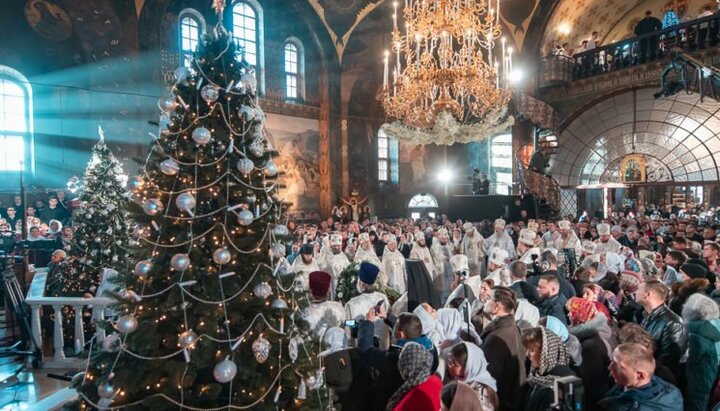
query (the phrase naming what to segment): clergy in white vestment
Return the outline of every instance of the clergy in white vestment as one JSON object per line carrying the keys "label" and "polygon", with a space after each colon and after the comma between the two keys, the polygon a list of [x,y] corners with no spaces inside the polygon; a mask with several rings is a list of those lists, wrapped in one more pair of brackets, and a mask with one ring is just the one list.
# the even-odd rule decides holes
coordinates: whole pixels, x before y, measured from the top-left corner
{"label": "clergy in white vestment", "polygon": [[358,236],[358,247],[353,258],[353,262],[358,264],[364,261],[372,263],[380,269],[378,280],[378,284],[385,286],[387,283],[387,277],[382,263],[378,257],[372,244],[368,233],[364,232]]}
{"label": "clergy in white vestment", "polygon": [[518,239],[517,254],[521,256],[518,260],[528,265],[528,269],[531,270],[534,263],[541,255],[541,250],[535,246],[536,233],[534,231],[525,228],[520,231],[520,234]]}
{"label": "clergy in white vestment", "polygon": [[510,258],[513,259],[516,257],[516,253],[515,246],[511,237],[505,230],[506,222],[502,219],[496,219],[494,225],[494,233],[484,241],[483,245],[485,254],[489,253],[491,249],[495,247],[506,250]]}
{"label": "clergy in white vestment", "polygon": [[462,239],[462,252],[468,259],[469,268],[470,272],[470,276],[481,276],[483,272],[485,258],[485,254],[483,248],[484,239],[472,223],[466,223],[462,226],[466,236]]}
{"label": "clergy in white vestment", "polygon": [[450,257],[453,253],[452,245],[449,241],[448,233],[445,228],[441,228],[437,231],[437,235],[432,243],[430,250],[437,274],[445,271],[445,265],[448,264]]}
{"label": "clergy in white vestment", "polygon": [[387,243],[383,255],[382,264],[388,280],[388,286],[389,286],[401,294],[406,293],[406,276],[405,259],[401,252],[398,249],[397,238],[391,234],[387,236]]}
{"label": "clergy in white vestment", "polygon": [[[387,312],[390,308],[390,304],[385,295],[376,291],[376,282],[379,272],[379,267],[367,262],[362,262],[358,269],[358,274],[357,287],[361,295],[354,297],[347,302],[345,306],[347,319],[356,320],[363,320],[368,312],[375,307],[381,307]],[[382,318],[377,318],[374,322],[375,328],[375,335],[380,341],[380,347],[386,349],[389,345],[389,331]]]}
{"label": "clergy in white vestment", "polygon": [[429,273],[431,278],[434,279],[436,275],[435,267],[431,253],[429,249],[426,244],[425,235],[422,231],[419,231],[414,234],[415,242],[411,250],[410,255],[410,259],[417,259],[423,261],[424,264]]}
{"label": "clergy in white vestment", "polygon": [[291,272],[295,273],[296,277],[295,283],[296,287],[303,290],[309,290],[308,278],[309,274],[320,269],[314,258],[314,246],[311,244],[303,244],[300,250],[300,256],[295,258],[290,268]]}
{"label": "clergy in white vestment", "polygon": [[599,237],[599,239],[595,241],[596,247],[597,245],[595,252],[597,253],[612,252],[618,254],[620,253],[622,246],[611,234],[609,224],[602,223],[597,225],[597,230]]}
{"label": "clergy in white vestment", "polygon": [[503,286],[508,287],[511,283],[511,275],[507,267],[508,252],[498,248],[493,248],[488,259],[488,269],[489,275],[485,278],[493,280],[494,286]]}
{"label": "clergy in white vestment", "polygon": [[330,252],[325,257],[324,271],[330,273],[333,277],[331,296],[334,298],[338,279],[342,271],[350,265],[350,262],[342,249],[342,237],[338,234],[334,234],[330,236]]}
{"label": "clergy in white vestment", "polygon": [[330,289],[332,282],[332,277],[329,273],[321,271],[316,271],[309,274],[309,289],[310,305],[304,310],[302,316],[308,323],[311,331],[318,337],[322,336],[326,330],[332,327],[342,327],[346,318],[346,311],[342,304],[338,302],[330,300]]}
{"label": "clergy in white vestment", "polygon": [[559,238],[555,239],[552,244],[550,248],[554,248],[560,251],[567,249],[574,249],[577,256],[581,254],[582,249],[582,245],[580,240],[575,233],[571,228],[570,222],[566,220],[561,220],[558,224],[560,234]]}

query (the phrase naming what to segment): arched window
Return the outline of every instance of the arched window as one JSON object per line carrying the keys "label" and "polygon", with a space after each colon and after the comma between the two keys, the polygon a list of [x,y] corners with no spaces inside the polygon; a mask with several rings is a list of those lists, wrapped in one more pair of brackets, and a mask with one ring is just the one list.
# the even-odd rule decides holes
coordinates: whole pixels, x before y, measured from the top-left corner
{"label": "arched window", "polygon": [[293,37],[286,40],[284,51],[284,64],[286,92],[286,98],[294,100],[302,100],[304,96],[304,77],[305,73],[304,66],[304,50],[301,42],[296,38]]}
{"label": "arched window", "polygon": [[200,37],[205,29],[205,23],[201,14],[193,9],[185,9],[180,12],[178,28],[179,33],[179,49],[181,62],[183,66],[190,67],[192,56],[198,45]]}
{"label": "arched window", "polygon": [[492,185],[490,190],[491,194],[507,195],[512,185],[512,163],[513,159],[512,138],[512,134],[501,134],[492,138],[489,152],[490,158],[490,178]]}
{"label": "arched window", "polygon": [[264,94],[264,39],[263,12],[261,7],[257,0],[241,0],[234,3],[232,9],[232,29],[233,35],[238,45],[242,47],[244,59],[255,68],[255,74],[258,85],[258,93]]}
{"label": "arched window", "polygon": [[378,132],[378,181],[383,182],[389,182],[395,185],[399,184],[399,152],[398,141],[394,138],[388,137],[382,127]]}
{"label": "arched window", "polygon": [[34,160],[32,156],[33,150],[32,140],[33,136],[32,121],[32,92],[28,80],[20,73],[8,67],[0,66],[0,171],[20,171],[25,170],[34,173]]}
{"label": "arched window", "polygon": [[411,198],[408,204],[411,219],[418,219],[427,217],[432,218],[436,218],[437,210],[439,206],[437,199],[432,194],[426,193],[419,193]]}

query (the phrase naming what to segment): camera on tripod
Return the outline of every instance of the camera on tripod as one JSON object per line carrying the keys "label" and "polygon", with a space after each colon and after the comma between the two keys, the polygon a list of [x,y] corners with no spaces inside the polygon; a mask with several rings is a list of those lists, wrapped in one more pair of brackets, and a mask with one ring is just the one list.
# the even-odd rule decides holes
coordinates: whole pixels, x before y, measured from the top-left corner
{"label": "camera on tripod", "polygon": [[555,380],[553,389],[554,393],[554,403],[552,406],[552,410],[565,411],[584,411],[584,387],[581,379],[574,376],[566,376]]}

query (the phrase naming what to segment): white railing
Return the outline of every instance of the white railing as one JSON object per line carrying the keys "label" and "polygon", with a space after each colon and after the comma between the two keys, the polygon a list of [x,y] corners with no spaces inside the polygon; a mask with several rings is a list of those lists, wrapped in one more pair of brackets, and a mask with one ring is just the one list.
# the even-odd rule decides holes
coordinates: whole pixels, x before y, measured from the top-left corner
{"label": "white railing", "polygon": [[[78,355],[85,345],[85,339],[83,323],[83,309],[92,307],[92,322],[105,320],[105,308],[114,303],[113,299],[102,297],[85,298],[79,297],[48,297],[44,296],[47,274],[47,270],[39,269],[34,276],[25,301],[31,307],[31,326],[32,334],[41,350],[43,346],[41,324],[41,307],[47,308],[52,307],[55,315],[53,329],[53,342],[54,354],[52,358],[43,359],[43,366],[47,368],[69,368],[84,369],[86,360],[82,358],[66,358],[64,352],[63,329],[64,325],[63,320],[62,309],[65,305],[71,307],[75,314],[74,325],[74,346]],[[105,337],[103,328],[96,327],[96,345],[101,344]]]}

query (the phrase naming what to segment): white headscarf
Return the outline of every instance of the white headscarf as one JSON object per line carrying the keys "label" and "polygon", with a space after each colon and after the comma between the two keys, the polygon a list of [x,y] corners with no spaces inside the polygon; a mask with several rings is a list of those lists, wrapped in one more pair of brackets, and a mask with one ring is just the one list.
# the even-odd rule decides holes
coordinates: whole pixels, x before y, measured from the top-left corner
{"label": "white headscarf", "polygon": [[487,369],[488,363],[484,355],[484,353],[477,345],[463,341],[467,351],[467,355],[466,364],[464,368],[466,376],[463,382],[467,383],[476,382],[483,384],[497,391],[496,381],[492,376]]}
{"label": "white headscarf", "polygon": [[425,309],[422,305],[419,305],[414,309],[413,314],[419,318],[422,324],[422,333],[427,336],[431,331],[435,330],[437,322],[437,320],[432,317]]}

